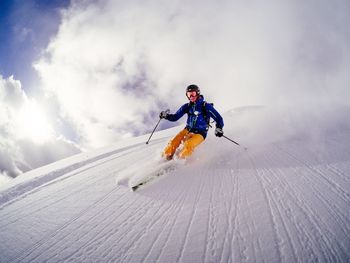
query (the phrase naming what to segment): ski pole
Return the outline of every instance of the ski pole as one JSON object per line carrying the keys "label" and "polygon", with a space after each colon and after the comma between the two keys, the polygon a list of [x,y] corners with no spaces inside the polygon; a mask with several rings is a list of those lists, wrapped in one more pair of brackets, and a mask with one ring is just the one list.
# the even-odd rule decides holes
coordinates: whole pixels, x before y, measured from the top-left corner
{"label": "ski pole", "polygon": [[159,118],[159,120],[152,132],[149,138],[146,143],[147,144],[149,144],[149,142],[151,138],[153,135],[153,134],[157,128],[161,120],[161,118]]}
{"label": "ski pole", "polygon": [[[228,140],[232,142],[241,147],[243,146],[233,140],[224,135],[221,137],[223,137]],[[246,149],[247,151],[247,147],[243,147],[245,151]]]}
{"label": "ski pole", "polygon": [[240,146],[240,144],[231,139],[224,135],[221,137],[223,137],[228,140],[234,143],[239,146]]}
{"label": "ski pole", "polygon": [[[240,144],[231,139],[224,135],[221,136],[232,142],[239,146],[242,146]],[[209,127],[212,128],[212,126],[209,122]],[[245,146],[244,148],[246,149]]]}

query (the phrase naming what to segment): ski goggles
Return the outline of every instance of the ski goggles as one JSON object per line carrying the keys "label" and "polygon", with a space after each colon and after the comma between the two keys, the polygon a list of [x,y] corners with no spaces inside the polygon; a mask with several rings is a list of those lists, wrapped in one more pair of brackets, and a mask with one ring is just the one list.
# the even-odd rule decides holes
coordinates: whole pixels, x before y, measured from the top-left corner
{"label": "ski goggles", "polygon": [[197,91],[187,91],[186,93],[187,97],[196,96],[198,95]]}

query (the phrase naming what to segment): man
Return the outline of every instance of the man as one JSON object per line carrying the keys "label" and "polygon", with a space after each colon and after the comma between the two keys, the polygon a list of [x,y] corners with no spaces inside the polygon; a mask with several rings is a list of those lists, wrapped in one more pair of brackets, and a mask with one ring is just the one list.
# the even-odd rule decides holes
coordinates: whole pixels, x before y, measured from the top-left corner
{"label": "man", "polygon": [[224,127],[223,119],[219,113],[214,109],[213,105],[204,101],[204,97],[200,93],[200,88],[196,85],[189,85],[186,90],[186,95],[190,102],[185,104],[174,114],[169,114],[169,110],[160,112],[160,117],[170,121],[176,121],[182,117],[185,113],[188,115],[186,127],[177,134],[168,144],[163,153],[163,157],[169,160],[172,159],[177,149],[182,143],[183,147],[178,154],[179,158],[185,159],[191,155],[196,147],[205,140],[209,127],[209,122],[210,118],[214,119],[216,123],[215,135],[219,137],[223,136],[223,125]]}

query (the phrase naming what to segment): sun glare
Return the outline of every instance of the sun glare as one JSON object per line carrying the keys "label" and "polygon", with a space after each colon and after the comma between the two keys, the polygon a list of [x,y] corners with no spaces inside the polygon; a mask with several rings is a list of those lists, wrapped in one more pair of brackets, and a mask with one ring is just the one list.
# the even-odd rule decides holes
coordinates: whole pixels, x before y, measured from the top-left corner
{"label": "sun glare", "polygon": [[29,139],[36,143],[43,143],[49,140],[53,135],[53,130],[48,121],[43,109],[41,109],[35,101],[28,101],[23,107],[20,112],[19,117],[19,132],[21,137]]}

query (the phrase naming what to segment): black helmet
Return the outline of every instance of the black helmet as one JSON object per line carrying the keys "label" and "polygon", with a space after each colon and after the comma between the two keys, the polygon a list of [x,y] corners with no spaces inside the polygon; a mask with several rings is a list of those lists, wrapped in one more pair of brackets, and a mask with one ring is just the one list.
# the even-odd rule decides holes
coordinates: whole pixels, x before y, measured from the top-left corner
{"label": "black helmet", "polygon": [[196,91],[198,95],[200,94],[200,90],[198,86],[193,84],[190,85],[186,88],[186,92],[195,91]]}

